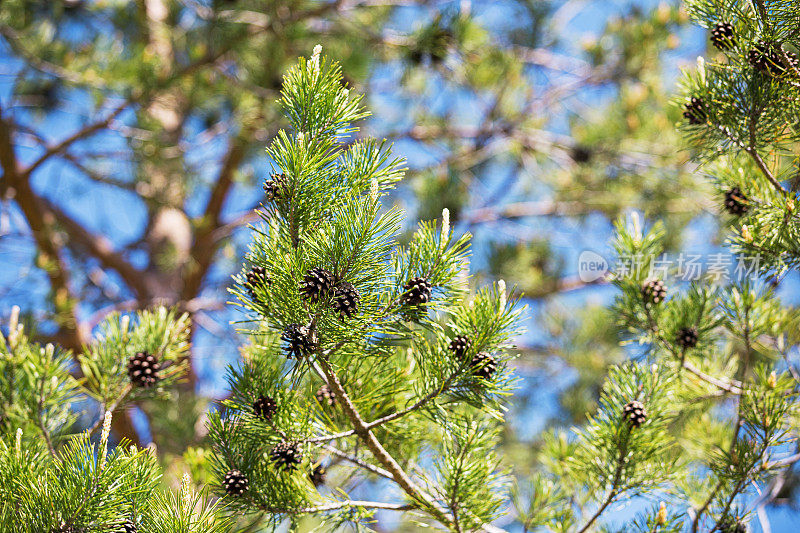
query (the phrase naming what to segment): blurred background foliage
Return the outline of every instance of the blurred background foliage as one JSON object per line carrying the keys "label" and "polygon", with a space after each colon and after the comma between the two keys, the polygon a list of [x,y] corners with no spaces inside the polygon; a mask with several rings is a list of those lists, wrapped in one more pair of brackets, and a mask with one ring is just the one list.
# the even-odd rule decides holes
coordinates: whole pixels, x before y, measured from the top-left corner
{"label": "blurred background foliage", "polygon": [[0,162],[4,176],[0,183],[0,315],[20,304],[39,339],[77,349],[106,314],[166,303],[189,313],[193,323],[192,377],[170,401],[144,402],[126,416],[115,416],[115,435],[156,444],[173,480],[188,469],[196,481],[204,480],[204,416],[211,401],[225,397],[224,366],[239,357],[238,312],[227,304],[231,273],[240,270],[248,225],[262,197],[261,183],[273,169],[263,149],[283,123],[276,104],[282,71],[318,43],[341,63],[351,89],[366,95],[375,115],[364,124],[364,134],[388,138],[408,160],[409,174],[393,200],[408,209],[410,227],[449,208],[456,231],[476,235],[472,271],[476,286],[502,277],[531,307],[517,368],[523,378],[505,433],[508,461],[521,473],[534,472],[544,429],[580,423],[594,406],[608,365],[630,356],[620,346],[608,304],[613,291],[601,282],[584,283],[577,275],[577,255],[586,248],[608,256],[613,219],[633,209],[664,223],[670,250],[715,239],[720,203],[678,142],[679,108],[669,105],[679,67],[707,50],[707,36],[691,26],[679,2],[580,0],[421,1],[392,0],[3,0],[0,4]]}

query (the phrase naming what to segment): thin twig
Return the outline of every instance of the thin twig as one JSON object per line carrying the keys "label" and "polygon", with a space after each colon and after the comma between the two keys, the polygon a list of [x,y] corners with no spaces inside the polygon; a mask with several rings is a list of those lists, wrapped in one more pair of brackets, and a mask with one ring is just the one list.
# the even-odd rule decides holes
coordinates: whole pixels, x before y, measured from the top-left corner
{"label": "thin twig", "polygon": [[325,450],[333,455],[352,463],[382,477],[393,480],[392,474],[384,469],[368,463],[352,455],[346,453],[327,444],[320,446]]}
{"label": "thin twig", "polygon": [[746,152],[751,155],[751,156],[760,170],[777,191],[785,195],[787,192],[785,188],[780,184],[766,165],[757,151],[754,147],[751,146],[746,148]]}
{"label": "thin twig", "polygon": [[585,533],[591,526],[601,515],[610,504],[615,500],[619,493],[619,485],[622,478],[622,474],[625,462],[625,456],[627,453],[627,439],[629,435],[630,427],[625,435],[625,440],[621,443],[619,455],[617,461],[617,465],[611,487],[608,494],[603,503],[578,532],[579,533]]}
{"label": "thin twig", "polygon": [[267,507],[260,507],[263,511],[276,514],[290,514],[295,515],[331,511],[349,507],[353,507],[400,511],[409,511],[417,508],[417,506],[410,504],[397,504],[369,501],[348,500],[334,503],[305,508],[291,509],[283,509]]}
{"label": "thin twig", "polygon": [[38,425],[44,437],[46,444],[51,456],[55,457],[56,453],[51,440],[50,434],[45,425],[42,417],[42,413],[44,404],[44,389],[46,380],[43,375],[41,382],[39,393],[39,398],[36,417]]}
{"label": "thin twig", "polygon": [[123,389],[115,401],[109,405],[104,404],[101,411],[101,415],[87,431],[90,436],[98,429],[104,419],[104,414],[108,411],[114,413],[117,409],[119,405],[130,392],[131,390],[131,384],[127,384]]}
{"label": "thin twig", "polygon": [[345,391],[335,372],[326,360],[320,357],[312,368],[319,368],[323,375],[326,382],[333,392],[342,407],[342,410],[352,423],[356,433],[367,446],[375,457],[387,470],[391,474],[392,478],[410,497],[424,505],[434,517],[445,525],[449,527],[452,523],[445,510],[430,496],[423,492],[405,472],[396,460],[391,456],[368,428]]}

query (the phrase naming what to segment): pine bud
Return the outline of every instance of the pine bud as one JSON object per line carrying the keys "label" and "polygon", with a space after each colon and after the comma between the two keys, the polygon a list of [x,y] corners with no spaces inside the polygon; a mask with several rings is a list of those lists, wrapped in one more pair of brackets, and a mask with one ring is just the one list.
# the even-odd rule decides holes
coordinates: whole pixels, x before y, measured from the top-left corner
{"label": "pine bud", "polygon": [[21,441],[23,433],[22,429],[18,428],[16,432],[15,447],[15,451],[17,456],[21,456]]}
{"label": "pine bud", "polygon": [[705,84],[706,77],[705,62],[703,56],[698,56],[696,60],[697,64],[697,73],[700,79],[701,85]]}
{"label": "pine bud", "polygon": [[19,316],[20,310],[19,306],[14,305],[12,309],[9,321],[9,327],[8,342],[12,351],[16,346],[18,337],[21,332],[21,328],[19,324]]}
{"label": "pine bud", "polygon": [[314,80],[318,77],[319,71],[319,67],[320,55],[322,51],[322,46],[318,44],[313,48],[311,59],[310,57],[310,63],[311,67]]}
{"label": "pine bud", "polygon": [[501,279],[498,282],[498,290],[500,298],[500,308],[502,313],[506,306],[507,302],[506,285],[505,281]]}
{"label": "pine bud", "polygon": [[658,525],[664,525],[666,522],[667,515],[666,510],[666,506],[664,502],[660,502],[659,509],[656,520]]}
{"label": "pine bud", "polygon": [[406,361],[405,370],[403,371],[403,375],[410,376],[413,372],[415,365],[415,361],[412,347],[408,347],[406,351]]}
{"label": "pine bud", "polygon": [[462,263],[459,271],[457,275],[457,283],[460,288],[464,290],[468,290],[469,286],[469,261],[465,259]]}
{"label": "pine bud", "polygon": [[767,382],[768,385],[770,389],[774,389],[777,385],[777,377],[775,371],[772,371],[768,377]]}
{"label": "pine bud", "polygon": [[442,239],[447,238],[450,232],[450,213],[448,208],[444,208],[442,212]]}
{"label": "pine bud", "polygon": [[753,241],[753,237],[750,229],[749,226],[743,225],[741,229],[742,238],[743,238],[746,243],[752,243]]}
{"label": "pine bud", "polygon": [[642,233],[641,223],[638,212],[634,211],[631,215],[631,233],[634,240],[634,244],[638,245],[641,244],[643,238]]}
{"label": "pine bud", "polygon": [[104,417],[101,433],[100,444],[100,470],[104,467],[107,454],[108,439],[110,434],[112,417],[111,411],[106,411]]}
{"label": "pine bud", "polygon": [[370,185],[370,198],[372,202],[377,202],[377,201],[379,197],[379,187],[378,182],[376,179],[372,179]]}
{"label": "pine bud", "polygon": [[190,486],[191,480],[188,473],[184,473],[182,477],[180,489],[180,494],[182,503],[185,509],[189,509],[191,506],[191,493]]}

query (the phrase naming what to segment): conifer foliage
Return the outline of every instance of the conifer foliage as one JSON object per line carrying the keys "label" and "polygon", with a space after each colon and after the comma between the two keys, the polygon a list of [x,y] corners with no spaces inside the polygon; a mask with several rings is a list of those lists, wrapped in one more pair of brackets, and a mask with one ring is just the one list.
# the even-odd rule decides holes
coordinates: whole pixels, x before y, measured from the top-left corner
{"label": "conifer foliage", "polygon": [[[264,225],[255,229],[247,263],[270,273],[272,284],[263,285],[263,298],[256,302],[250,297],[251,277],[245,268],[235,291],[253,322],[243,362],[230,370],[231,396],[224,409],[210,417],[209,429],[219,490],[232,513],[255,516],[274,524],[308,514],[330,525],[359,524],[377,512],[414,512],[417,519],[462,531],[488,527],[502,509],[506,473],[493,452],[503,401],[513,383],[507,366],[509,341],[517,332],[518,311],[498,284],[468,296],[466,278],[469,235],[454,236],[446,210],[441,222],[422,222],[408,244],[400,246],[402,212],[381,202],[384,195],[403,176],[403,161],[392,157],[388,145],[371,139],[353,141],[354,122],[366,116],[360,98],[344,87],[339,66],[322,58],[319,47],[309,59],[303,58],[285,75],[281,100],[290,128],[279,132],[267,152],[277,168],[264,186],[268,197],[259,213]],[[361,483],[355,480],[378,482],[392,489],[351,493]],[[232,497],[232,472],[249,482]],[[271,417],[263,417],[265,398],[271,398]]]}
{"label": "conifer foliage", "polygon": [[[188,345],[188,319],[162,308],[121,317],[113,313],[100,327],[100,335],[79,354],[70,354],[51,345],[41,346],[30,341],[17,318],[18,308],[12,314],[7,336],[0,336],[0,405],[4,418],[0,433],[0,529],[3,533],[94,532],[221,533],[228,530],[229,522],[205,496],[194,491],[187,478],[178,494],[165,492],[160,486],[160,468],[154,454],[122,442],[111,448],[109,441],[113,411],[137,400],[163,397],[185,372],[185,356]],[[79,415],[96,418],[89,428],[76,436],[69,431]],[[84,379],[77,381],[69,371],[76,362],[84,370]],[[84,405],[100,406],[99,417],[91,410],[81,414],[75,407]]]}
{"label": "conifer foliage", "polygon": [[800,7],[790,0],[689,0],[685,3],[692,18],[709,32],[709,57],[699,59],[697,69],[685,72],[681,94],[675,103],[683,115],[679,125],[705,173],[713,178],[720,223],[726,228],[732,253],[730,278],[708,274],[690,282],[679,280],[681,264],[663,261],[667,239],[660,221],[645,228],[638,216],[618,223],[615,243],[619,267],[612,278],[620,293],[612,309],[635,360],[610,369],[596,412],[575,433],[558,432],[544,442],[540,472],[527,483],[521,483],[513,501],[526,530],[541,528],[562,531],[614,530],[609,515],[617,503],[638,495],[657,503],[627,522],[619,531],[656,532],[735,532],[769,528],[766,507],[775,501],[776,487],[785,487],[792,477],[789,471],[798,461],[797,411],[800,376],[796,367],[798,312],[778,299],[773,281],[800,267],[800,221],[796,212],[800,105],[800,74],[795,57],[800,46]]}
{"label": "conifer foliage", "polygon": [[[653,272],[667,240],[661,223],[645,228],[638,217],[618,222],[615,246],[619,258],[637,258],[633,268],[619,268],[612,277],[619,293],[613,308],[623,341],[632,347],[633,360],[610,368],[595,409],[583,426],[544,438],[534,476],[514,483],[497,453],[501,426],[514,381],[508,362],[521,311],[502,281],[470,294],[465,283],[470,235],[454,236],[446,209],[440,222],[423,222],[401,246],[402,212],[381,202],[405,170],[382,141],[354,140],[355,122],[367,116],[360,99],[345,88],[339,66],[324,59],[318,47],[309,59],[301,58],[285,76],[280,100],[288,123],[267,150],[276,170],[264,181],[265,196],[245,265],[233,289],[248,320],[242,362],[229,369],[230,396],[207,420],[213,499],[193,490],[187,478],[175,492],[161,490],[154,454],[121,444],[109,449],[111,413],[131,402],[166,395],[186,369],[187,319],[162,309],[108,318],[93,343],[77,355],[30,342],[14,316],[0,344],[0,527],[24,533],[118,531],[220,533],[235,528],[252,531],[314,520],[331,530],[347,524],[358,530],[378,513],[406,513],[429,527],[497,533],[496,518],[506,515],[516,529],[586,532],[603,528],[606,513],[622,500],[644,495],[656,503],[625,524],[625,532],[744,531],[786,481],[787,469],[799,461],[797,423],[800,376],[791,359],[800,344],[800,313],[782,304],[765,278],[800,267],[800,222],[796,213],[800,106],[800,78],[796,58],[800,36],[797,7],[790,1],[689,0],[689,13],[709,31],[712,57],[684,76],[680,123],[704,170],[714,178],[722,224],[729,224],[731,248],[755,276],[726,282],[702,278],[688,285],[669,279],[672,272]],[[69,435],[77,400],[92,399],[103,414],[81,435]],[[69,374],[73,358],[86,376],[79,383]]]}

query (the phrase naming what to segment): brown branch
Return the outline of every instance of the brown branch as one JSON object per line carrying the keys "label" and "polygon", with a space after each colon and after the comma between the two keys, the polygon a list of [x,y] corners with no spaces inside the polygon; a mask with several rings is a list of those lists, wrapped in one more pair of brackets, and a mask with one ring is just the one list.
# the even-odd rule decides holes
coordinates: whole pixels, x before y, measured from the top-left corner
{"label": "brown branch", "polygon": [[34,171],[52,156],[63,152],[74,143],[88,137],[102,129],[106,128],[112,121],[128,107],[131,101],[127,100],[111,111],[108,116],[101,120],[88,124],[60,142],[47,148],[42,155],[25,169],[22,171],[22,175],[27,178]]}
{"label": "brown branch", "polygon": [[[84,249],[105,267],[117,271],[134,292],[142,299],[146,294],[146,289],[141,272],[133,267],[124,256],[115,251],[109,240],[103,236],[93,234],[49,200],[36,194],[29,185],[31,173],[45,157],[44,155],[27,169],[20,171],[17,166],[8,125],[5,121],[0,128],[4,129],[0,136],[0,143],[4,144],[3,167],[7,178],[5,188],[13,188],[17,201],[28,220],[39,248],[55,257],[59,251],[54,238],[54,225],[63,226],[68,237],[75,245]],[[40,228],[47,228],[51,234],[49,246],[41,236],[37,237],[34,223]],[[69,144],[68,139],[48,151],[47,157],[58,153]],[[95,131],[102,127],[99,122],[81,130],[87,136],[90,129]],[[80,343],[75,344],[74,340],[67,345],[74,349],[80,349]],[[66,286],[65,282],[60,282],[53,288]],[[78,133],[69,138],[77,140]]]}
{"label": "brown branch", "polygon": [[626,463],[625,458],[627,454],[627,447],[630,428],[628,428],[625,437],[625,441],[621,443],[619,454],[617,460],[617,465],[611,487],[608,494],[603,503],[586,523],[577,533],[585,533],[591,526],[602,514],[605,510],[616,498],[620,493],[619,486],[622,480],[622,475],[624,467]]}
{"label": "brown branch", "polygon": [[0,24],[0,34],[5,38],[8,43],[10,48],[20,56],[35,70],[58,77],[78,86],[87,86],[97,88],[105,88],[96,84],[92,84],[85,80],[81,76],[62,67],[46,61],[37,56],[35,53],[31,53],[20,44],[20,36],[14,29],[5,24]]}
{"label": "brown branch", "polygon": [[382,477],[393,480],[392,474],[384,469],[366,462],[352,455],[348,454],[329,445],[322,445],[321,447],[328,452],[335,456],[345,460],[373,473]]}
{"label": "brown branch", "polygon": [[293,515],[306,514],[331,511],[348,507],[355,508],[375,509],[401,511],[407,511],[417,509],[417,505],[401,504],[395,504],[380,502],[368,501],[348,500],[339,502],[304,508],[292,509],[284,509],[269,507],[258,507],[263,511],[274,514],[289,514]]}
{"label": "brown branch", "polygon": [[465,217],[468,223],[484,223],[507,219],[540,216],[568,216],[578,214],[585,214],[590,211],[585,204],[577,202],[555,202],[551,200],[537,201],[516,202],[500,207],[493,206],[478,208],[467,213]]}
{"label": "brown branch", "polygon": [[751,156],[758,167],[767,179],[777,191],[785,195],[787,192],[785,188],[779,183],[767,166],[756,149],[752,146],[748,146],[745,150]]}
{"label": "brown branch", "polygon": [[79,223],[46,198],[37,197],[40,204],[48,216],[65,229],[68,238],[75,246],[83,249],[100,262],[106,268],[113,269],[118,273],[140,299],[145,299],[147,295],[147,287],[144,280],[144,273],[137,269],[121,254],[115,251],[110,241],[104,236],[91,233]]}
{"label": "brown branch", "polygon": [[353,425],[356,433],[367,446],[373,455],[386,469],[391,475],[393,480],[412,498],[424,506],[438,521],[449,527],[452,522],[447,513],[431,496],[423,492],[379,442],[372,431],[366,427],[365,422],[344,390],[336,374],[328,362],[322,358],[318,358],[318,365],[326,382],[334,393],[344,413]]}
{"label": "brown branch", "polygon": [[188,264],[182,295],[184,300],[194,297],[198,292],[205,276],[213,261],[220,240],[216,238],[217,230],[222,226],[220,216],[225,201],[232,187],[235,174],[246,153],[246,142],[242,136],[230,139],[229,146],[203,216],[200,227],[196,233],[191,253],[193,261]]}
{"label": "brown branch", "polygon": [[42,412],[44,404],[44,391],[46,380],[44,374],[41,378],[41,384],[39,390],[39,400],[37,406],[36,420],[45,440],[49,452],[51,456],[55,457],[56,453],[49,433],[42,417]]}
{"label": "brown branch", "polygon": [[[371,429],[395,420],[400,418],[411,412],[417,410],[447,390],[453,381],[459,375],[463,373],[463,369],[459,369],[446,379],[442,386],[429,392],[429,393],[410,406],[380,418],[364,424],[365,429]],[[307,442],[325,442],[349,436],[355,434],[356,430],[349,430],[344,432],[316,437],[308,440]]]}
{"label": "brown branch", "polygon": [[64,347],[78,352],[89,337],[89,332],[82,328],[78,319],[76,305],[69,281],[69,272],[53,229],[54,221],[31,188],[26,175],[21,172],[13,144],[11,123],[2,117],[2,109],[0,109],[0,165],[3,170],[4,178],[0,184],[0,191],[3,197],[13,197],[23,213],[30,227],[39,250],[38,266],[46,272],[51,286],[52,298],[58,321],[66,336]]}

